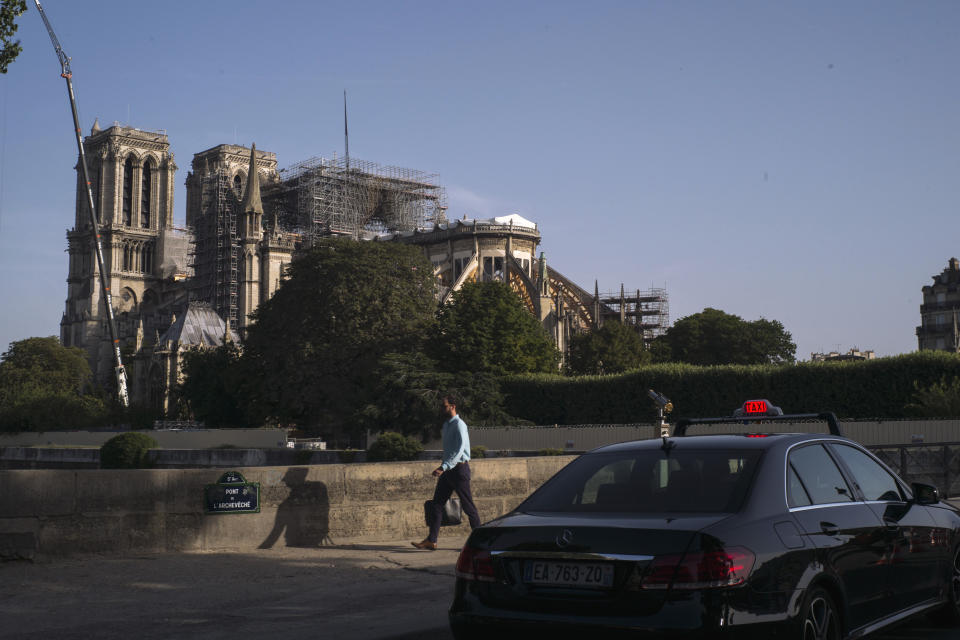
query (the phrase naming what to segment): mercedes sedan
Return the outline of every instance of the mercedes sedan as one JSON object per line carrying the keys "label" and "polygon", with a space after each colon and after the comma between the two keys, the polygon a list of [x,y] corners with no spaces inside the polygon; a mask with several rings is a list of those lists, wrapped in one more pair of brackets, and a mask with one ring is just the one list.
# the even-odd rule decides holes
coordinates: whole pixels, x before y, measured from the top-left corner
{"label": "mercedes sedan", "polygon": [[[752,433],[688,436],[679,422],[672,436],[603,447],[578,457],[510,513],[473,531],[460,555],[450,623],[455,638],[640,636],[644,637],[785,637],[799,640],[857,638],[920,613],[930,613],[947,625],[960,623],[960,513],[927,484],[907,484],[862,446],[841,436],[833,414],[817,414],[829,417],[830,434],[762,433],[763,423]],[[812,416],[786,416],[764,401],[753,401],[733,417],[684,422],[721,423],[804,419]]]}

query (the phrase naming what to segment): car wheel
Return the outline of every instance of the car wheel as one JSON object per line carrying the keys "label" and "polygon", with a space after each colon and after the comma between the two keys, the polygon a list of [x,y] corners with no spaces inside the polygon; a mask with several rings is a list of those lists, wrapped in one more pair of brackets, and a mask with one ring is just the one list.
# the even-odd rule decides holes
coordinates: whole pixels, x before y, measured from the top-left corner
{"label": "car wheel", "polygon": [[841,636],[841,620],[836,606],[833,599],[827,591],[821,587],[814,587],[808,592],[802,612],[800,640],[839,640]]}
{"label": "car wheel", "polygon": [[946,589],[948,601],[939,609],[932,616],[936,622],[940,623],[947,626],[960,626],[960,547],[954,553],[950,581]]}

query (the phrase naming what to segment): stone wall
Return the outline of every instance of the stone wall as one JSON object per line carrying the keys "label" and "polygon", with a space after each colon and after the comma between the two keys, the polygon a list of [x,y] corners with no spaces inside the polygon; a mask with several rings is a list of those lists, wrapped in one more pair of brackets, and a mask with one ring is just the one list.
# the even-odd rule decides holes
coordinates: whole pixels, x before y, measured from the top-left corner
{"label": "stone wall", "polygon": [[[398,463],[336,464],[282,467],[238,468],[248,482],[260,482],[260,513],[204,514],[204,486],[218,482],[223,469],[81,470],[0,470],[0,558],[60,556],[78,553],[115,553],[195,551],[244,551],[281,546],[308,547],[364,541],[420,540],[425,534],[423,502],[432,496],[436,480],[430,476],[435,460]],[[473,491],[484,522],[507,512],[572,459],[573,455],[472,461]],[[454,531],[464,535],[469,529],[466,522]]]}

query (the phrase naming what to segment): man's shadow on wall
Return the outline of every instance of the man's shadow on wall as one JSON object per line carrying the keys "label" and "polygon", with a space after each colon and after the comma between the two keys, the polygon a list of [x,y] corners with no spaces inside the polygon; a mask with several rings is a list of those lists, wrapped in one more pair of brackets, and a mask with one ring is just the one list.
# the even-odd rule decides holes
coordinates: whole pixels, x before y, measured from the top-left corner
{"label": "man's shadow on wall", "polygon": [[307,481],[308,468],[295,467],[287,470],[282,480],[288,487],[288,495],[278,506],[274,525],[267,537],[258,547],[262,549],[272,548],[279,538],[281,534],[285,532],[286,547],[316,547],[333,543],[329,536],[329,498],[327,488],[323,482]]}

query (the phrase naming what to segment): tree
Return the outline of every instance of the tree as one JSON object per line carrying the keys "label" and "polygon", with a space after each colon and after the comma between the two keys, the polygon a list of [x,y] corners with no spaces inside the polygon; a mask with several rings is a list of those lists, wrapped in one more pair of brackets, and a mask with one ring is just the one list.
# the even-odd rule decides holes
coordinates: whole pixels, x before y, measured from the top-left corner
{"label": "tree", "polygon": [[179,386],[178,394],[186,412],[210,428],[256,426],[248,422],[245,412],[247,404],[242,388],[243,377],[239,348],[231,342],[212,349],[191,349],[184,354],[183,363],[184,382]]}
{"label": "tree", "polygon": [[659,338],[655,342],[654,354],[660,359],[699,365],[786,363],[794,363],[796,347],[791,336],[779,321],[762,319],[749,321],[713,308],[705,308],[702,312],[681,318]]}
{"label": "tree", "polygon": [[264,416],[282,422],[295,422],[314,431],[323,426],[357,428],[357,409],[369,404],[379,365],[385,354],[419,352],[435,321],[436,300],[434,271],[420,248],[393,242],[362,242],[333,238],[324,240],[295,258],[275,295],[258,308],[244,344],[243,366],[247,372],[244,395]]}
{"label": "tree", "polygon": [[33,431],[90,427],[105,418],[107,407],[101,399],[92,393],[92,374],[84,352],[78,348],[61,346],[56,337],[34,337],[11,343],[8,351],[0,355],[0,431]]}
{"label": "tree", "polygon": [[376,373],[372,377],[373,387],[365,405],[358,411],[358,427],[372,431],[390,430],[427,439],[439,437],[441,424],[445,419],[439,413],[441,397],[450,393],[458,399],[458,411],[471,426],[517,424],[526,422],[508,415],[503,409],[504,400],[498,378],[490,373],[463,371],[453,373],[439,370],[436,362],[422,352],[388,354],[379,362]]}
{"label": "tree", "polygon": [[18,56],[22,51],[19,40],[11,41],[18,28],[15,20],[27,10],[26,0],[0,0],[0,73],[6,74],[8,67]]}
{"label": "tree", "polygon": [[506,283],[494,282],[469,282],[453,294],[452,302],[439,310],[437,331],[433,343],[437,359],[443,369],[450,371],[468,371],[492,373],[496,375],[533,372],[556,373],[559,356],[552,340],[541,325],[524,307],[520,299]]}
{"label": "tree", "polygon": [[603,326],[586,333],[573,336],[569,342],[567,365],[570,372],[576,374],[608,374],[619,373],[636,368],[650,361],[650,354],[646,351],[642,338],[635,328],[618,322],[606,322]]}

